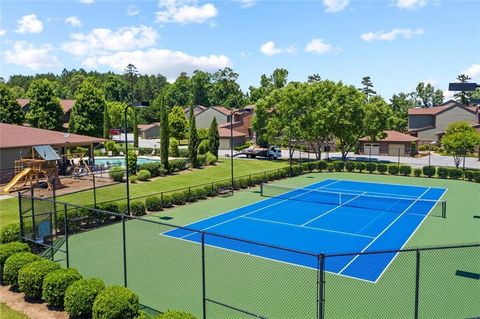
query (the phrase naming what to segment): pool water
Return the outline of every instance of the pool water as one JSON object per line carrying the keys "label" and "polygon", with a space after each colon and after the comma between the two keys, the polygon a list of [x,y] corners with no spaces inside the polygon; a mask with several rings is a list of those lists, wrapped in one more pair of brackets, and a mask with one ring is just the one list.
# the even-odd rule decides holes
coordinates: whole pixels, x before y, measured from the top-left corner
{"label": "pool water", "polygon": [[[96,157],[95,159],[95,163],[96,165],[117,166],[125,166],[125,158],[123,157]],[[146,163],[159,162],[160,162],[160,160],[155,158],[143,157],[138,157],[137,159],[137,163],[138,165]]]}

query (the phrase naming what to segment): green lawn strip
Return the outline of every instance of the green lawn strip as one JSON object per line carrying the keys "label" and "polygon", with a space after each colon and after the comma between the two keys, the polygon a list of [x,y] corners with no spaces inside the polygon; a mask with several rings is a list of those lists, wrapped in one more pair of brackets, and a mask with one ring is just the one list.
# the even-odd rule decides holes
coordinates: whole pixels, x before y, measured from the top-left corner
{"label": "green lawn strip", "polygon": [[0,303],[0,314],[2,319],[27,319],[29,318],[25,315],[10,308],[6,305],[2,303]]}
{"label": "green lawn strip", "polygon": [[[317,281],[317,271],[206,246],[205,254],[207,297],[271,318],[314,318],[316,313]],[[138,221],[128,221],[126,225],[127,247],[127,268],[128,286],[139,294],[142,303],[157,310],[179,308],[201,316],[201,245],[165,236],[170,227]],[[416,254],[412,252],[399,254],[376,284],[327,273],[325,294],[327,318],[361,317],[370,318],[400,318],[412,316],[414,301]],[[439,245],[479,241],[480,225],[473,218],[478,209],[477,197],[480,185],[461,181],[349,173],[315,173],[274,182],[285,185],[300,187],[329,178],[449,188],[444,198],[448,201],[447,218],[428,217],[409,242],[406,247]],[[474,300],[478,283],[472,279],[456,276],[457,270],[479,273],[480,269],[476,259],[479,253],[478,248],[429,251],[421,254],[420,293],[420,314],[424,317],[475,317],[480,311],[478,303]],[[116,224],[70,237],[70,264],[87,276],[97,276],[112,284],[123,284],[123,265],[121,224]],[[162,216],[174,217],[166,223],[186,224],[261,200],[257,187],[238,192],[232,197],[218,197],[170,209],[148,217],[160,221]],[[222,307],[208,303],[207,308],[214,317],[245,318]]]}

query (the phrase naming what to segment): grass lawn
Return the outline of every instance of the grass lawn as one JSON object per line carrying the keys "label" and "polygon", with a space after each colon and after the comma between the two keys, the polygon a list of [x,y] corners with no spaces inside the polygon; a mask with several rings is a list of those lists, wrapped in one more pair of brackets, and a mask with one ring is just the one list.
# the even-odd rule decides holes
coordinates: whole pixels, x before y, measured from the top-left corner
{"label": "grass lawn", "polygon": [[[317,271],[313,270],[207,246],[205,250],[206,280],[206,297],[270,318],[315,318],[317,313]],[[201,316],[202,301],[201,245],[164,236],[171,227],[139,221],[127,221],[126,226],[127,273],[128,287],[139,294],[141,303],[156,310],[181,309]],[[416,270],[416,252],[399,254],[378,282],[371,283],[327,273],[325,288],[326,318],[399,318],[413,317]],[[472,216],[480,214],[479,207],[480,184],[461,181],[351,173],[314,173],[276,182],[287,186],[300,187],[329,178],[449,188],[444,198],[447,202],[447,219],[429,216],[406,245],[410,247],[480,242],[480,222]],[[420,318],[472,318],[480,314],[480,305],[478,301],[478,280],[456,275],[459,270],[479,274],[480,270],[478,259],[480,248],[473,248],[429,251],[421,253],[419,311]],[[69,237],[70,266],[80,270],[83,275],[100,277],[110,284],[123,284],[123,264],[121,224],[115,224]],[[170,209],[147,218],[158,220],[169,218],[168,223],[183,225],[252,203],[259,201],[258,188],[252,188],[224,198],[218,197]],[[214,318],[247,318],[242,315],[209,302],[207,306],[208,315]],[[244,161],[238,165],[245,165],[247,171],[252,166],[262,165],[263,161]],[[221,176],[228,176],[228,168],[223,167],[211,168]],[[213,178],[206,169],[199,172],[203,179]],[[187,178],[187,174],[169,178]],[[145,187],[141,183],[135,187]],[[172,187],[178,184],[167,184]]]}
{"label": "grass lawn", "polygon": [[0,303],[0,317],[3,319],[28,319],[28,317],[23,314],[13,310],[4,304],[2,303]]}
{"label": "grass lawn", "polygon": [[[130,186],[130,193],[132,197],[161,192],[220,180],[227,179],[230,177],[230,161],[227,159],[222,159],[214,166],[208,166],[204,168],[188,172],[184,171],[175,175],[158,178],[149,182],[139,182]],[[284,161],[249,160],[241,159],[234,159],[234,176],[241,176],[256,173],[283,167],[288,164]],[[18,202],[17,197],[0,201],[0,225],[4,225],[16,222],[18,222]],[[126,198],[126,190],[125,183],[97,189],[97,201],[100,202],[109,200]],[[60,201],[84,205],[93,203],[93,191],[86,191],[76,194],[66,195],[59,197]]]}

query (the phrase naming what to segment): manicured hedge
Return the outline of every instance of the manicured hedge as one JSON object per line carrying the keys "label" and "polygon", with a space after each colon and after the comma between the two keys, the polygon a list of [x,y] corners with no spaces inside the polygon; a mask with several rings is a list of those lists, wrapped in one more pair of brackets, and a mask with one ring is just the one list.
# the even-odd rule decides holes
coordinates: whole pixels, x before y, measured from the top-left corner
{"label": "manicured hedge", "polygon": [[139,170],[136,175],[139,181],[145,181],[149,180],[152,176],[150,172],[147,170]]}
{"label": "manicured hedge", "polygon": [[163,165],[159,162],[151,162],[147,163],[144,163],[139,165],[139,169],[140,171],[145,170],[150,172],[151,176],[151,177],[155,177],[162,176],[166,175],[166,171],[163,167]]}
{"label": "manicured hedge", "polygon": [[155,319],[196,319],[198,318],[188,313],[181,311],[172,310],[168,310],[168,311],[154,318]]}
{"label": "manicured hedge", "polygon": [[0,228],[0,244],[4,244],[12,242],[19,241],[20,239],[20,226],[17,222],[12,224],[6,225]]}
{"label": "manicured hedge", "polygon": [[135,200],[137,201],[131,201],[130,204],[130,214],[133,216],[141,216],[146,215],[146,208],[144,202],[139,200]]}
{"label": "manicured hedge", "polygon": [[383,173],[387,172],[388,168],[387,164],[380,163],[378,164],[377,165],[377,171],[381,174],[385,174]]}
{"label": "manicured hedge", "polygon": [[161,211],[163,209],[162,205],[162,201],[160,197],[161,196],[150,196],[145,199],[145,205],[147,210],[153,212],[157,211]]}
{"label": "manicured hedge", "polygon": [[197,158],[195,165],[195,167],[201,167],[205,166],[207,161],[206,159],[206,155],[202,154],[203,155],[198,155]]}
{"label": "manicured hedge", "polygon": [[389,174],[393,175],[397,175],[399,172],[399,168],[397,164],[392,164],[388,166],[388,170]]}
{"label": "manicured hedge", "polygon": [[336,172],[340,172],[344,170],[345,166],[345,162],[341,161],[334,161],[333,164],[334,168]]}
{"label": "manicured hedge", "polygon": [[329,172],[333,172],[334,170],[334,164],[329,162],[330,163],[327,163],[326,171],[327,170]]}
{"label": "manicured hedge", "polygon": [[355,170],[356,166],[354,162],[346,162],[345,167],[348,172],[353,172]]}
{"label": "manicured hedge", "polygon": [[370,173],[372,173],[376,171],[377,169],[377,164],[375,163],[369,162],[367,163],[366,164],[366,170]]}
{"label": "manicured hedge", "polygon": [[20,252],[26,252],[30,251],[30,250],[27,244],[18,242],[11,242],[9,243],[0,245],[0,270],[3,269],[4,264],[7,259],[14,254]]}
{"label": "manicured hedge", "polygon": [[455,168],[450,168],[448,171],[448,176],[452,179],[460,179],[463,175],[463,171],[461,169]]}
{"label": "manicured hedge", "polygon": [[364,169],[365,171],[366,165],[364,162],[356,162],[355,165],[356,169],[360,172],[362,172]]}
{"label": "manicured hedge", "polygon": [[73,318],[92,318],[92,310],[95,299],[98,294],[105,289],[105,283],[100,279],[92,278],[90,279],[83,279],[76,281],[67,288],[64,299],[64,307],[66,312]]}
{"label": "manicured hedge", "polygon": [[411,166],[407,165],[401,165],[399,170],[400,174],[401,174],[405,176],[410,175],[412,173],[412,169]]}
{"label": "manicured hedge", "polygon": [[41,259],[40,257],[32,253],[28,252],[20,252],[12,255],[7,259],[4,265],[3,270],[3,283],[10,285],[15,288],[19,287],[18,286],[18,274],[21,268],[33,262],[37,261]]}
{"label": "manicured hedge", "polygon": [[328,165],[328,163],[324,160],[320,160],[318,163],[318,169],[321,171],[326,170]]}
{"label": "manicured hedge", "polygon": [[83,278],[76,269],[70,268],[68,269],[60,269],[53,271],[46,275],[43,282],[42,295],[42,299],[46,301],[48,306],[53,307],[64,307],[64,301],[65,293],[68,287],[75,282]]}
{"label": "manicured hedge", "polygon": [[435,175],[437,170],[435,166],[424,166],[422,169],[423,176],[424,175],[428,177],[431,177]]}
{"label": "manicured hedge", "polygon": [[24,292],[26,298],[36,300],[40,300],[42,295],[43,281],[46,275],[47,275],[51,272],[60,268],[59,264],[49,260],[42,259],[28,264],[20,269],[18,276],[18,284],[20,291]]}
{"label": "manicured hedge", "polygon": [[174,160],[169,160],[169,168],[171,172],[176,172],[184,170],[187,168],[187,161],[184,159],[172,159]]}
{"label": "manicured hedge", "polygon": [[415,177],[420,177],[422,173],[422,169],[416,168],[413,172]]}
{"label": "manicured hedge", "polygon": [[439,167],[437,170],[437,173],[438,177],[443,179],[448,177],[448,168],[443,167]]}
{"label": "manicured hedge", "polygon": [[117,182],[123,182],[125,175],[125,169],[122,167],[116,166],[111,168],[110,167],[109,174],[110,178]]}
{"label": "manicured hedge", "polygon": [[213,154],[210,152],[208,152],[205,154],[206,158],[206,164],[209,165],[214,165],[217,161],[217,157]]}
{"label": "manicured hedge", "polygon": [[112,286],[106,288],[97,295],[93,305],[93,319],[132,319],[139,315],[139,297],[128,289],[120,286]]}

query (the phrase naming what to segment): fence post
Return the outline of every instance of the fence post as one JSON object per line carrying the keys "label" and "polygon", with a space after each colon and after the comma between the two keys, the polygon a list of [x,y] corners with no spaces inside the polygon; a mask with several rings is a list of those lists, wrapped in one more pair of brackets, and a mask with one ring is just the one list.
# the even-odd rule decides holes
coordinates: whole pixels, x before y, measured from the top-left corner
{"label": "fence post", "polygon": [[21,237],[25,237],[24,228],[23,217],[22,200],[21,192],[16,193],[18,194],[19,212],[19,219],[20,231]]}
{"label": "fence post", "polygon": [[96,182],[95,175],[92,171],[93,183],[93,190],[94,208],[97,208],[97,204],[96,189]]}
{"label": "fence post", "polygon": [[53,226],[54,224],[55,234],[55,238],[56,238],[58,234],[57,231],[58,227],[57,226],[57,210],[56,193],[56,189],[55,184],[56,186],[55,180],[55,176],[53,179],[53,205],[54,221]]}
{"label": "fence post", "polygon": [[205,234],[202,230],[201,235],[201,248],[202,278],[202,299],[203,319],[207,319],[206,308],[206,286],[205,257]]}
{"label": "fence post", "polygon": [[417,319],[418,319],[419,315],[419,294],[420,274],[420,251],[418,248],[416,251],[416,276],[415,295],[415,301],[414,318]]}
{"label": "fence post", "polygon": [[125,219],[125,215],[122,215],[122,235],[123,253],[123,262],[124,282],[124,286],[127,287],[127,266],[126,247],[126,238]]}
{"label": "fence post", "polygon": [[400,153],[401,149],[399,147],[398,149],[398,164],[397,165],[399,171],[400,168]]}
{"label": "fence post", "polygon": [[34,200],[34,189],[32,185],[31,190],[31,200],[32,218],[32,234],[33,238],[32,238],[35,242],[36,238],[36,232],[35,217]]}
{"label": "fence post", "polygon": [[317,308],[318,319],[324,319],[325,307],[325,256],[323,253],[318,255],[318,264],[319,266],[317,280],[318,285]]}
{"label": "fence post", "polygon": [[69,261],[69,244],[68,237],[69,239],[68,222],[67,209],[67,205],[65,202],[64,207],[64,224],[65,238],[66,256],[66,265],[68,269],[70,264]]}

